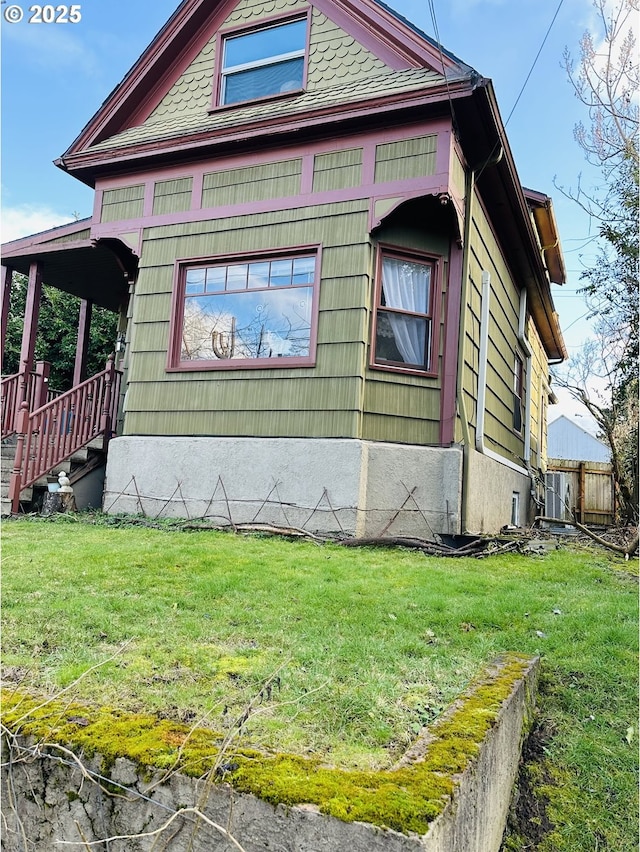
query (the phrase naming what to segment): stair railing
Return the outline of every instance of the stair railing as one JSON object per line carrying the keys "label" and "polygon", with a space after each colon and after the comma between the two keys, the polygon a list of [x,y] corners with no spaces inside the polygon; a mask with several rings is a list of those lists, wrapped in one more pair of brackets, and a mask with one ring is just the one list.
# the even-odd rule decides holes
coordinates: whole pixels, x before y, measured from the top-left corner
{"label": "stair railing", "polygon": [[121,377],[122,373],[115,369],[114,354],[108,358],[106,369],[31,412],[26,401],[21,404],[16,420],[16,449],[14,465],[9,484],[9,496],[14,514],[19,511],[20,492],[32,484],[94,439],[102,435],[105,451],[116,423]]}
{"label": "stair railing", "polygon": [[24,367],[20,372],[2,378],[0,385],[1,409],[2,424],[1,435],[2,439],[9,437],[15,433],[17,418],[22,402],[27,402],[30,411],[36,410],[59,393],[49,389],[50,362],[38,361],[32,371],[27,371]]}

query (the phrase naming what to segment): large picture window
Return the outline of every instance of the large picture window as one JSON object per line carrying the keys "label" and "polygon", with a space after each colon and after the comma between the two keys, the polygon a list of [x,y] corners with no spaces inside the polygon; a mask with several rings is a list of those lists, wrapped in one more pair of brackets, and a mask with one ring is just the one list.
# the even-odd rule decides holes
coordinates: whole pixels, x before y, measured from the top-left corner
{"label": "large picture window", "polygon": [[315,253],[241,258],[228,261],[184,265],[179,269],[178,294],[174,324],[174,366],[204,368],[208,367],[296,365],[313,363],[314,329],[314,296],[316,280],[317,257]]}
{"label": "large picture window", "polygon": [[307,22],[305,18],[274,25],[244,33],[224,37],[222,44],[222,57],[220,101],[222,105],[232,104],[299,90],[303,87]]}
{"label": "large picture window", "polygon": [[376,308],[373,363],[376,365],[428,372],[432,370],[431,360],[432,326],[432,307],[436,265],[435,260],[414,256],[383,251],[380,260],[377,304]]}

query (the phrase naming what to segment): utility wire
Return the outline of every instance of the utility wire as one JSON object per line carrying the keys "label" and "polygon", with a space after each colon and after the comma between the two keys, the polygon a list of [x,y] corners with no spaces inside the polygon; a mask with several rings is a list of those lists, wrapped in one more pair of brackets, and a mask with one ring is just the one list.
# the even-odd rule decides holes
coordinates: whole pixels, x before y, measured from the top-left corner
{"label": "utility wire", "polygon": [[[504,124],[505,130],[523,94],[529,80],[533,72],[556,19],[565,0],[559,0],[558,5],[531,66],[512,108]],[[501,142],[497,141],[494,146],[488,157],[476,176],[477,181],[487,165],[493,158],[497,152]],[[433,0],[429,0],[430,5]]]}
{"label": "utility wire", "polygon": [[448,78],[445,66],[443,53],[436,16],[434,4],[434,0],[428,0],[432,23],[440,56],[442,71],[445,81],[446,88],[452,119],[453,128],[457,136],[457,125],[453,103],[450,91]]}
{"label": "utility wire", "polygon": [[551,21],[529,71],[519,93],[513,106],[505,122],[505,129],[517,106],[535,67],[543,49],[549,35],[557,17],[564,2],[564,0],[560,0],[554,15]]}

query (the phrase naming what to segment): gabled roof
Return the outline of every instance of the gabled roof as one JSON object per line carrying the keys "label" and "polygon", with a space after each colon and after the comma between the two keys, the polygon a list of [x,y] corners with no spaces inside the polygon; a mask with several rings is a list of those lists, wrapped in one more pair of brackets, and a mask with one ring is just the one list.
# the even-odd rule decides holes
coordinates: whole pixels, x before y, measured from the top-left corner
{"label": "gabled roof", "polygon": [[[215,34],[237,4],[237,0],[184,0],[123,79],[113,90],[73,143],[56,163],[71,172],[74,156],[100,145],[143,123],[166,94],[175,80]],[[444,74],[457,76],[472,71],[448,51],[441,49],[425,34],[378,0],[315,0],[313,9],[327,15],[357,41],[364,45],[393,71],[426,69],[436,73],[444,81]],[[305,8],[308,4],[293,0],[288,8]]]}
{"label": "gabled roof", "polygon": [[607,462],[611,461],[611,451],[609,446],[592,435],[576,423],[563,414],[548,425],[548,442],[547,453],[549,458],[579,461]]}

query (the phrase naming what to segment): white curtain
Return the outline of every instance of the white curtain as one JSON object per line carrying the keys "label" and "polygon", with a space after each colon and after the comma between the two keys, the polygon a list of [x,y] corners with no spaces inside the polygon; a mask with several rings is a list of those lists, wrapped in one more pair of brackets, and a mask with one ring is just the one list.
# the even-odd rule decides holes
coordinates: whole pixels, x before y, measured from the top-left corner
{"label": "white curtain", "polygon": [[[430,266],[391,258],[383,258],[382,283],[386,306],[424,315],[428,312],[430,277]],[[405,363],[416,365],[425,365],[426,334],[427,322],[396,314],[392,312],[387,312],[396,345]]]}

